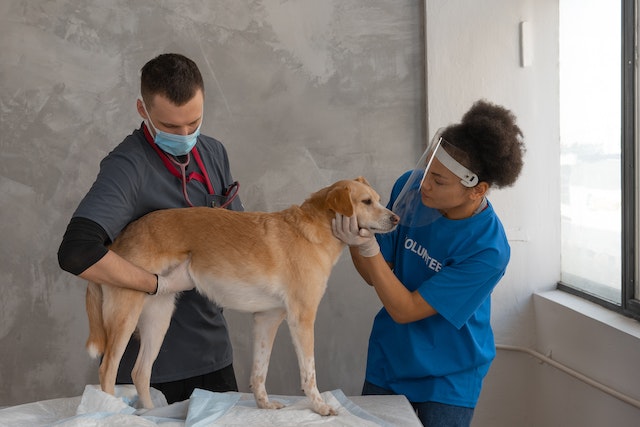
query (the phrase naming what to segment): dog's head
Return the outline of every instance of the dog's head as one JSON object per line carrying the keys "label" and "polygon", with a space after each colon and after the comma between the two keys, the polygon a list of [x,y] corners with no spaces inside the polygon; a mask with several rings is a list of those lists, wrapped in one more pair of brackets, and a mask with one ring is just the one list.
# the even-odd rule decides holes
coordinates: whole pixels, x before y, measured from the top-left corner
{"label": "dog's head", "polygon": [[376,191],[372,188],[365,178],[359,177],[353,180],[348,180],[338,181],[329,188],[327,195],[327,205],[331,211],[350,217],[356,215],[359,227],[369,230],[374,233],[384,233],[392,231],[399,222],[399,217],[380,203],[380,197]]}

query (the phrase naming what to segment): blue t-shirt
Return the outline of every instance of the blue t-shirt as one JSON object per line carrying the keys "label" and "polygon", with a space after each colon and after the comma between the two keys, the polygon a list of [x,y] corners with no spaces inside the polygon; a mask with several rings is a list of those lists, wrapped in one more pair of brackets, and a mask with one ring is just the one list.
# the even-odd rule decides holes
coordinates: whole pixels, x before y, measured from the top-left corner
{"label": "blue t-shirt", "polygon": [[[425,226],[410,228],[401,225],[394,232],[378,236],[383,257],[393,265],[395,275],[411,292],[416,290],[437,311],[436,315],[408,324],[397,324],[383,307],[376,316],[370,336],[366,374],[367,381],[406,396],[412,402],[432,401],[458,406],[475,407],[480,393],[482,382],[495,355],[493,332],[490,324],[491,292],[504,274],[510,257],[510,249],[503,226],[489,202],[487,208],[477,214],[463,220],[450,220],[441,216]],[[408,178],[408,172],[397,181],[392,192],[390,207]],[[433,210],[420,204],[416,215],[431,215]]]}
{"label": "blue t-shirt", "polygon": [[[113,241],[127,224],[154,210],[188,206],[182,191],[181,180],[169,172],[159,155],[147,141],[141,127],[130,135],[101,161],[99,174],[91,188],[79,205],[73,216],[87,218],[101,225]],[[175,381],[209,373],[227,367],[232,363],[233,355],[225,320],[220,309],[196,291],[192,290],[181,294],[160,351],[152,369],[151,383],[161,383]],[[195,146],[199,153],[215,193],[220,196],[233,183],[226,151],[221,142],[201,134]],[[119,366],[117,382],[131,383],[130,374],[138,354],[138,340],[132,337]],[[187,193],[194,206],[207,206],[209,199],[206,185],[198,180],[192,179],[187,182]],[[185,174],[202,174],[192,154]],[[244,210],[238,196],[229,207],[234,210]]]}

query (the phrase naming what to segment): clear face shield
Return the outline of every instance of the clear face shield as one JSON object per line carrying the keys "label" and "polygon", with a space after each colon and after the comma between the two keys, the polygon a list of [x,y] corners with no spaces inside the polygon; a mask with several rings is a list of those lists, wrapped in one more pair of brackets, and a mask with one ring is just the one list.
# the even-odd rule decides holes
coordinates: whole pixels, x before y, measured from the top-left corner
{"label": "clear face shield", "polygon": [[392,209],[400,218],[400,226],[419,227],[428,225],[443,215],[436,209],[425,206],[422,200],[421,188],[435,158],[459,178],[462,185],[469,188],[473,187],[478,184],[479,180],[476,174],[470,171],[456,160],[456,158],[465,158],[464,152],[442,138],[443,127],[437,131],[404,185],[393,205]]}

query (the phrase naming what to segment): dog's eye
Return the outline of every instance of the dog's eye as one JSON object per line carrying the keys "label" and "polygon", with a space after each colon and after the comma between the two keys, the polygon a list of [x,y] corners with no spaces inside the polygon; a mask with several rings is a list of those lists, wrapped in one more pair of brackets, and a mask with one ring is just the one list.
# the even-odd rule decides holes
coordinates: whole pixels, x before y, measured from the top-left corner
{"label": "dog's eye", "polygon": [[361,202],[364,203],[366,205],[371,205],[373,203],[372,199],[368,198],[370,199],[366,199]]}

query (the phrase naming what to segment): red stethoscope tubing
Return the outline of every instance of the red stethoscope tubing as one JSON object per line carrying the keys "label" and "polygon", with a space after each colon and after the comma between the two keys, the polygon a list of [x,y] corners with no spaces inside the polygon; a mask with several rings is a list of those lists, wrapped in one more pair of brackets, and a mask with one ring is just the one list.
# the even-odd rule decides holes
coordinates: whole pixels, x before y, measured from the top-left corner
{"label": "red stethoscope tubing", "polygon": [[[194,206],[190,200],[187,191],[186,185],[189,180],[194,179],[206,185],[209,194],[214,195],[215,193],[203,162],[196,147],[192,149],[193,156],[202,173],[192,172],[187,178],[186,173],[186,168],[190,161],[191,153],[187,153],[187,160],[184,162],[180,162],[170,156],[159,148],[155,143],[145,123],[143,128],[146,139],[159,156],[170,173],[180,179],[182,186],[182,190],[185,200],[190,207]],[[228,199],[219,208],[227,208],[233,201],[237,197],[239,189],[239,184],[236,180],[228,189],[224,195]],[[233,189],[236,190],[230,195]]]}
{"label": "red stethoscope tubing", "polygon": [[[238,181],[234,181],[231,185],[227,190],[224,195],[227,199],[220,207],[221,208],[226,208],[234,201],[237,196],[239,191],[240,185]],[[231,193],[233,189],[233,193],[231,195]]]}

